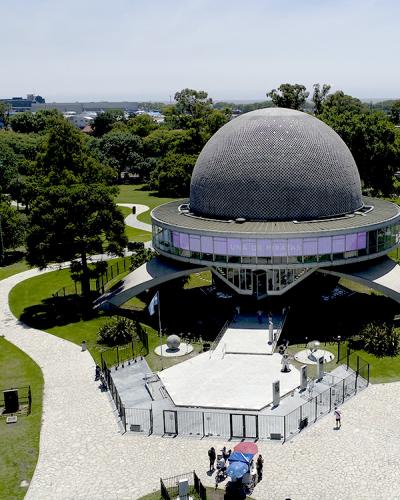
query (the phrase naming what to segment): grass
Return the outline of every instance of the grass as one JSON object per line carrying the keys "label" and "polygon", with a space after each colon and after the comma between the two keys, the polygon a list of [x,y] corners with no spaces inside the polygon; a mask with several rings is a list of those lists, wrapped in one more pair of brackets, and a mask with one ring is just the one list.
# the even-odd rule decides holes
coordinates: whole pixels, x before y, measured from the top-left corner
{"label": "grass", "polygon": [[[129,241],[145,242],[151,240],[152,237],[151,232],[141,230],[141,229],[134,228],[125,224],[125,232],[127,236]],[[126,207],[118,207],[123,214],[125,218],[132,213],[131,209]]]}
{"label": "grass", "polygon": [[146,190],[144,185],[119,185],[120,192],[116,199],[116,203],[134,203],[149,206],[149,210],[139,215],[137,220],[151,224],[150,211],[155,207],[167,202],[174,200],[176,198],[169,198],[159,197],[156,192]]}
{"label": "grass", "polygon": [[[73,283],[68,269],[63,269],[31,278],[16,285],[9,294],[9,304],[14,315],[29,325],[80,345],[82,340],[86,340],[88,348],[96,362],[100,362],[100,354],[103,348],[96,343],[98,329],[110,318],[104,313],[96,313],[92,311],[91,304],[79,302],[76,296],[70,296],[53,299],[51,294],[63,287],[71,287]],[[111,265],[120,259],[112,259],[107,262]],[[124,275],[122,274],[117,278],[119,279]]]}
{"label": "grass", "polygon": [[198,273],[197,273],[190,275],[188,281],[184,286],[185,289],[190,289],[192,288],[208,286],[212,284],[212,275],[211,271],[206,271]]}
{"label": "grass", "polygon": [[21,499],[25,496],[26,488],[20,488],[21,480],[31,480],[36,464],[38,456],[42,406],[43,380],[41,370],[33,360],[15,346],[4,339],[0,337],[0,389],[31,385],[32,397],[32,413],[27,416],[19,416],[16,424],[6,424],[4,419],[0,419],[0,440],[1,444],[0,463],[0,499]]}
{"label": "grass", "polygon": [[7,278],[18,273],[25,271],[29,269],[29,267],[24,258],[21,260],[5,266],[1,266],[0,269],[0,280],[6,279]]}

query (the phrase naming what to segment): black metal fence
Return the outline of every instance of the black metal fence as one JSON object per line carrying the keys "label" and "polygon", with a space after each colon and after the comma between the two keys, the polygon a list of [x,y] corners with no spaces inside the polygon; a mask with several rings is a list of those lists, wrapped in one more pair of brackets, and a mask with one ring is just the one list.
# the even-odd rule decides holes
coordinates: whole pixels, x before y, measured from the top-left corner
{"label": "black metal fence", "polygon": [[32,407],[32,394],[30,385],[28,386],[18,387],[14,388],[0,389],[0,408],[3,408],[5,406],[4,395],[3,391],[9,390],[13,390],[18,389],[19,412],[28,415],[31,413]]}
{"label": "black metal fence", "polygon": [[104,378],[104,382],[105,382],[109,390],[115,404],[118,414],[120,418],[125,431],[126,431],[126,415],[125,408],[122,402],[116,387],[113,381],[110,369],[108,369],[106,361],[102,358],[102,373]]}
{"label": "black metal fence", "polygon": [[179,482],[184,480],[188,480],[188,487],[187,498],[192,497],[197,498],[201,500],[207,500],[207,496],[206,489],[201,482],[195,471],[184,474],[182,474],[167,478],[164,479],[160,478],[160,492],[162,500],[168,500],[177,498],[181,498],[179,490]]}
{"label": "black metal fence", "polygon": [[107,365],[110,369],[116,367],[123,367],[126,365],[130,365],[138,357],[147,355],[148,351],[141,341],[139,342],[134,340],[129,343],[125,345],[121,346],[117,346],[113,348],[110,348],[100,353],[101,359],[105,361]]}
{"label": "black metal fence", "polygon": [[[90,290],[94,292],[104,293],[106,285],[121,274],[129,270],[131,261],[129,257],[125,257],[111,265],[109,265],[105,272],[98,278],[90,280]],[[64,297],[70,295],[81,295],[82,291],[81,282],[76,280],[73,284],[59,289],[52,295],[55,297]]]}

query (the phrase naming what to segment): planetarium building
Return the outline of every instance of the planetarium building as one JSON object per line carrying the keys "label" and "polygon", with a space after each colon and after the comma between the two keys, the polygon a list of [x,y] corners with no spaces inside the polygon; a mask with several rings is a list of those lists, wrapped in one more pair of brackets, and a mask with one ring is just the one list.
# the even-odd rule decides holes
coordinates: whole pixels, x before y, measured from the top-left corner
{"label": "planetarium building", "polygon": [[341,138],[327,125],[311,115],[290,109],[269,108],[246,113],[224,125],[207,143],[199,156],[192,175],[189,199],[174,201],[155,208],[152,212],[153,246],[157,253],[167,258],[167,262],[178,261],[188,264],[193,268],[210,268],[215,275],[239,294],[250,295],[258,299],[284,293],[316,270],[330,271],[384,256],[399,244],[400,222],[400,211],[397,205],[382,200],[362,196],[360,178],[353,156]]}

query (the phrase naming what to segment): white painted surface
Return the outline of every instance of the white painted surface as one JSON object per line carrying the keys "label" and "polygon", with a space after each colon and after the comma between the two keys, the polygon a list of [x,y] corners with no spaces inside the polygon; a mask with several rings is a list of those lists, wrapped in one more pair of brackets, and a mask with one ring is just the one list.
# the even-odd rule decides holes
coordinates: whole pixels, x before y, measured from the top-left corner
{"label": "white painted surface", "polygon": [[206,352],[192,358],[159,373],[160,377],[176,405],[244,409],[260,409],[272,402],[272,382],[278,379],[281,381],[281,395],[285,394],[298,386],[300,378],[298,370],[293,367],[290,373],[281,373],[281,355],[277,354],[270,355],[226,354],[222,358],[216,355],[211,356]]}
{"label": "white painted surface", "polygon": [[126,225],[152,233],[152,228],[151,224],[145,223],[137,219],[137,216],[149,210],[149,207],[145,205],[139,204],[121,203],[117,203],[117,207],[118,206],[124,207],[132,209],[135,205],[136,209],[136,214],[131,213],[124,220]]}

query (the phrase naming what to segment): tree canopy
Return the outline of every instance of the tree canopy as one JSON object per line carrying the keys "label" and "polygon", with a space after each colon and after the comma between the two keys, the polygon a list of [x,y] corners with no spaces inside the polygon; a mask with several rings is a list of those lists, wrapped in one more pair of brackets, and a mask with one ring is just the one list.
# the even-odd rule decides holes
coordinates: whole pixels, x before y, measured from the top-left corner
{"label": "tree canopy", "polygon": [[[79,262],[81,273],[82,291],[86,296],[90,290],[89,280],[91,275],[88,264],[88,257],[93,254],[106,252],[121,255],[127,243],[127,239],[124,232],[124,217],[113,201],[117,190],[108,185],[112,176],[109,168],[104,167],[88,154],[87,147],[82,138],[82,134],[65,120],[60,120],[52,128],[35,164],[35,182],[33,186],[29,214],[29,232],[27,238],[27,262],[41,268],[46,267],[49,263],[70,260]],[[74,269],[75,275],[77,270],[75,265]]]}
{"label": "tree canopy", "polygon": [[270,97],[274,105],[278,107],[288,108],[298,110],[303,110],[309,93],[304,85],[284,83],[279,86],[278,89],[273,89],[269,92],[266,93],[267,97]]}

